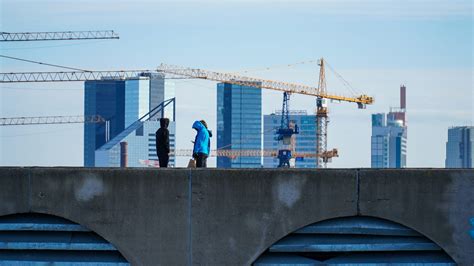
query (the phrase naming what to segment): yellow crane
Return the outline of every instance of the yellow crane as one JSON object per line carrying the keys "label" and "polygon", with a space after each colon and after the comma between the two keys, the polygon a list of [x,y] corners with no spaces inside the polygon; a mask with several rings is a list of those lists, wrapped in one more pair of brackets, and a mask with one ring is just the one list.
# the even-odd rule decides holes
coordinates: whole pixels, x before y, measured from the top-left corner
{"label": "yellow crane", "polygon": [[204,79],[221,82],[239,85],[256,87],[260,88],[305,95],[314,96],[332,100],[357,103],[359,108],[363,108],[365,105],[373,103],[373,98],[366,95],[361,95],[358,97],[348,97],[334,94],[330,94],[316,87],[293,83],[248,77],[236,74],[210,71],[201,69],[189,68],[165,64],[161,64],[156,70],[160,72],[199,79]]}
{"label": "yellow crane", "polygon": [[328,113],[327,100],[333,100],[343,102],[349,102],[356,103],[359,109],[364,108],[368,104],[373,104],[374,98],[363,94],[357,97],[349,97],[328,93],[326,89],[325,66],[324,60],[322,57],[319,61],[320,69],[318,87],[304,85],[279,81],[268,80],[244,76],[232,73],[225,73],[193,68],[189,68],[173,65],[162,64],[158,67],[157,71],[169,74],[199,79],[203,79],[233,84],[273,90],[294,94],[299,94],[317,97],[316,105],[317,139],[316,155],[317,161],[317,167],[326,167],[327,162],[338,154],[337,149],[327,151],[327,129],[329,120]]}

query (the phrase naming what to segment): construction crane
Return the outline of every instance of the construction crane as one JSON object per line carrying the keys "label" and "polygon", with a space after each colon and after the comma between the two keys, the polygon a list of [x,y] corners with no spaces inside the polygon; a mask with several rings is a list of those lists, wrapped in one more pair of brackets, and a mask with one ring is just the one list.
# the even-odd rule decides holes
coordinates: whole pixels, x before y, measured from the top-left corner
{"label": "construction crane", "polygon": [[298,125],[292,124],[289,118],[289,107],[290,93],[284,91],[283,96],[282,113],[280,127],[276,132],[277,137],[276,138],[280,143],[281,148],[278,151],[277,158],[279,159],[279,163],[278,167],[283,167],[290,168],[290,161],[294,154],[295,150],[294,134],[299,134]]}
{"label": "construction crane", "polygon": [[8,32],[0,32],[0,42],[15,41],[40,41],[63,40],[78,40],[101,39],[119,39],[119,35],[112,30],[104,30],[100,31],[73,31],[51,32],[16,32],[12,33]]}
{"label": "construction crane", "polygon": [[[328,115],[327,100],[333,100],[347,102],[352,102],[357,104],[358,108],[362,109],[368,104],[372,104],[374,100],[371,96],[361,95],[357,97],[348,97],[330,94],[326,90],[326,85],[324,59],[322,58],[319,60],[320,72],[318,87],[261,79],[242,76],[236,74],[215,72],[200,69],[186,68],[177,66],[162,64],[158,67],[158,71],[171,74],[216,81],[245,86],[249,86],[286,92],[286,97],[293,93],[313,96],[317,96],[316,103],[317,141],[316,154],[320,155],[317,160],[317,167],[326,167],[327,162],[331,161],[331,158],[338,154],[337,150],[327,151],[327,128],[329,120]],[[282,149],[281,157],[279,156],[280,162],[286,162],[291,156],[291,149],[289,153],[287,149]],[[289,125],[282,125],[280,129],[284,132],[285,129],[289,130]],[[288,100],[284,98],[284,108]],[[284,109],[282,115],[284,120]]]}
{"label": "construction crane", "polygon": [[[325,167],[326,165],[337,152],[327,150],[327,131],[328,117],[327,100],[331,100],[356,103],[359,108],[365,108],[366,105],[374,102],[373,98],[364,94],[356,97],[350,97],[333,94],[329,94],[326,90],[326,85],[324,65],[324,59],[320,58],[320,74],[318,87],[304,85],[292,83],[255,78],[243,76],[237,74],[217,72],[199,69],[188,68],[177,66],[162,64],[155,71],[168,74],[190,78],[203,79],[245,86],[249,86],[285,92],[289,95],[292,94],[299,94],[317,97],[317,141],[318,167]],[[0,83],[27,82],[47,82],[70,81],[77,81],[132,78],[145,73],[150,73],[154,71],[148,70],[127,70],[125,71],[78,71],[56,72],[30,72],[0,73]]]}
{"label": "construction crane", "polygon": [[30,117],[18,117],[0,118],[0,126],[8,126],[29,125],[33,125],[54,124],[60,124],[83,123],[102,123],[106,122],[104,118],[98,115],[87,116],[79,115],[77,116],[52,116]]}

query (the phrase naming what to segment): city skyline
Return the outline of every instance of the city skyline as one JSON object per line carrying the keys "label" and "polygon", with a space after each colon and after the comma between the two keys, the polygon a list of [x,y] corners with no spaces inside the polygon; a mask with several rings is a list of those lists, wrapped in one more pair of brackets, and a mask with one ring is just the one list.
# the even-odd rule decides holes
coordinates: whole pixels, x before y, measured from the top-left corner
{"label": "city skyline", "polygon": [[[2,54],[86,69],[115,69],[154,68],[161,62],[165,62],[220,71],[236,71],[249,70],[244,75],[316,85],[318,68],[315,63],[300,64],[293,67],[279,66],[324,57],[341,75],[360,91],[375,97],[375,104],[359,111],[355,105],[344,103],[330,103],[329,148],[338,148],[341,154],[327,167],[370,167],[370,114],[384,111],[397,103],[397,89],[400,84],[407,84],[410,110],[408,141],[409,146],[407,167],[444,167],[445,146],[448,126],[473,125],[472,63],[472,3],[468,1],[434,1],[427,7],[423,1],[403,1],[399,3],[362,1],[358,7],[350,1],[309,1],[285,2],[259,1],[253,4],[247,1],[202,5],[181,1],[177,3],[142,1],[137,4],[121,2],[104,13],[112,5],[107,1],[99,3],[83,1],[79,3],[2,1],[2,31],[40,31],[90,29],[113,29],[120,34],[121,40],[73,42],[2,43]],[[63,125],[59,126],[30,126],[1,128],[1,144],[0,165],[82,165],[82,141],[70,143],[70,139],[82,139],[82,125]],[[82,100],[82,83],[1,84],[1,117],[83,114]],[[194,133],[191,128],[193,120],[206,119],[212,130],[216,130],[215,83],[207,81],[185,80],[176,82],[177,110],[177,148],[189,148]],[[1,72],[26,71],[53,71],[57,69],[1,59]],[[281,107],[281,94],[263,90],[262,114],[269,114]],[[291,108],[312,113],[315,107],[315,98],[296,95],[291,100]],[[336,78],[334,73],[328,73],[328,91],[343,94],[351,94]],[[170,9],[179,11],[176,19],[165,13]],[[246,37],[231,39],[237,32]],[[221,10],[234,11],[224,15]],[[431,149],[430,155],[421,151]],[[428,137],[422,132],[432,132]],[[215,137],[211,146],[216,147]],[[148,4],[146,9],[139,3]]]}

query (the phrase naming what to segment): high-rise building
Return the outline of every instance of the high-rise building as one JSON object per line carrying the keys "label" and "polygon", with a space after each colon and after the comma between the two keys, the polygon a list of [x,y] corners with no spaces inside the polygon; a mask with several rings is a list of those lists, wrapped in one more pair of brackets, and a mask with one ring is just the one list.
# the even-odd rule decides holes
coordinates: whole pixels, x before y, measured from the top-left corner
{"label": "high-rise building", "polygon": [[474,126],[461,126],[459,127],[453,127],[448,129],[448,140],[446,144],[446,153],[445,168],[474,168],[474,158],[472,153],[474,146]]}
{"label": "high-rise building", "polygon": [[[262,124],[262,90],[258,88],[233,84],[223,83],[217,84],[217,149],[242,150],[261,150],[262,146],[262,139],[261,134]],[[217,168],[257,168],[262,166],[261,157],[238,157],[233,159],[226,157],[217,157]]]}
{"label": "high-rise building", "polygon": [[371,149],[371,168],[402,168],[406,167],[407,139],[406,110],[406,87],[401,85],[400,92],[400,108],[392,108],[385,118],[385,113],[372,114],[372,126]]}
{"label": "high-rise building", "polygon": [[[157,73],[143,73],[135,78],[120,80],[107,79],[107,78],[97,81],[85,81],[85,96],[84,111],[85,115],[101,115],[107,122],[100,124],[85,124],[84,129],[84,166],[89,167],[95,166],[95,151],[117,136],[141,117],[165,100],[165,97],[174,98],[174,85],[165,79],[163,74]],[[174,120],[174,115],[173,110],[165,109],[164,116]],[[161,118],[161,113],[158,113],[149,120],[155,120]]]}
{"label": "high-rise building", "polygon": [[84,167],[93,167],[95,163],[95,150],[105,144],[109,139],[114,137],[124,130],[125,126],[125,81],[121,80],[109,80],[106,79],[98,81],[85,81],[84,111],[84,116],[97,115],[101,116],[108,122],[104,123],[88,123],[84,124]]}
{"label": "high-rise building", "polygon": [[[299,134],[295,134],[295,151],[298,153],[316,153],[316,147],[317,143],[316,138],[316,127],[317,127],[315,115],[308,115],[306,111],[290,111],[289,117],[299,128]],[[276,131],[281,125],[281,111],[268,115],[264,115],[264,144],[263,146],[264,150],[279,150],[280,144],[275,135]],[[309,158],[295,157],[295,168],[316,168],[317,166],[316,158]],[[263,164],[265,168],[276,168],[279,164],[279,159],[275,157],[263,157]]]}

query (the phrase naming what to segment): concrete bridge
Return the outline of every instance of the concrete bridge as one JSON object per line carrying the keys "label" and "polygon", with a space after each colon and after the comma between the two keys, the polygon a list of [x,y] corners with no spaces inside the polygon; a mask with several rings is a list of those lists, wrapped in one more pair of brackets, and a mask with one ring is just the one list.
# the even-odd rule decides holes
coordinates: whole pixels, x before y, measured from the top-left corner
{"label": "concrete bridge", "polygon": [[[236,170],[204,169],[158,169],[16,168],[0,167],[0,261],[20,256],[29,249],[45,249],[54,250],[53,244],[59,247],[55,241],[34,245],[19,231],[36,229],[46,231],[70,230],[69,234],[82,234],[95,239],[94,233],[101,244],[88,244],[87,249],[117,250],[125,260],[117,259],[117,265],[245,265],[268,265],[261,258],[280,248],[294,248],[291,241],[279,241],[302,229],[317,232],[319,222],[336,218],[344,219],[339,224],[347,223],[344,217],[351,217],[359,222],[376,223],[382,239],[410,239],[409,243],[397,246],[419,250],[430,249],[443,254],[446,264],[474,265],[474,170],[414,169],[392,170],[361,169],[327,170],[274,169]],[[304,255],[317,260],[325,251],[315,243],[304,246]],[[384,252],[397,252],[392,244],[372,244]],[[340,239],[346,242],[347,236],[364,227],[350,225],[352,231]],[[59,256],[66,256],[66,251],[72,249],[70,243],[65,243]],[[332,224],[321,232],[327,238]],[[348,252],[355,245],[341,245]],[[295,236],[291,239],[306,239],[305,236]],[[391,229],[397,235],[386,236]],[[292,253],[287,250],[276,257]],[[329,246],[336,249],[340,242]],[[329,250],[335,254],[342,250]],[[435,251],[422,251],[430,255]],[[40,220],[48,225],[38,225]],[[307,255],[311,250],[315,255]]]}

